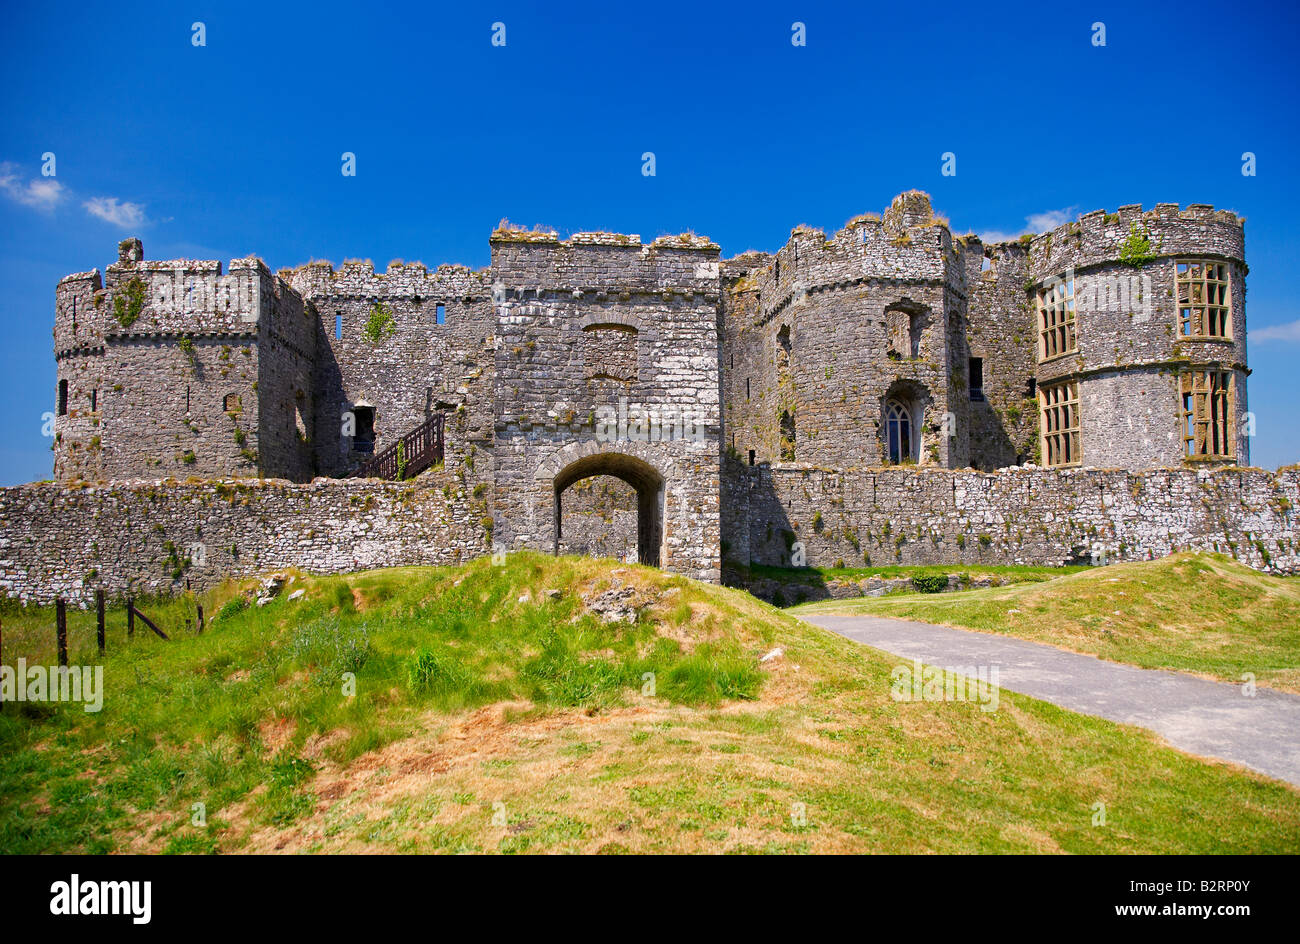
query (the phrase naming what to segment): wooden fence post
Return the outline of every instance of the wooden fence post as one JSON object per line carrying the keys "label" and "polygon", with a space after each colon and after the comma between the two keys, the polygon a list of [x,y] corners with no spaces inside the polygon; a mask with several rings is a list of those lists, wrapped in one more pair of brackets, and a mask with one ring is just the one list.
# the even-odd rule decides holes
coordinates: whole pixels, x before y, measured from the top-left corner
{"label": "wooden fence post", "polygon": [[135,615],[139,617],[142,622],[158,636],[164,640],[169,640],[168,636],[148,617],[144,613],[139,611],[135,611]]}
{"label": "wooden fence post", "polygon": [[105,595],[103,590],[99,588],[96,592],[97,645],[98,643],[98,650],[101,655],[105,652],[106,647],[105,630]]}
{"label": "wooden fence post", "polygon": [[135,611],[132,597],[127,597],[127,635],[128,639],[132,639],[134,634],[134,623]]}
{"label": "wooden fence post", "polygon": [[59,666],[68,666],[67,645],[66,604],[61,597],[56,599],[56,634]]}

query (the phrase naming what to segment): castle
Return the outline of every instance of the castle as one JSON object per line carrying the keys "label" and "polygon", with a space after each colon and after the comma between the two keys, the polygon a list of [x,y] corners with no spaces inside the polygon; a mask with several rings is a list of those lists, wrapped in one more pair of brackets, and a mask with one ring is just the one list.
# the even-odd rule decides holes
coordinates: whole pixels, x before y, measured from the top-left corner
{"label": "castle", "polygon": [[[466,555],[522,546],[553,550],[626,547],[629,557],[706,579],[718,579],[722,561],[788,563],[796,535],[818,564],[858,555],[882,501],[918,501],[927,488],[960,505],[956,477],[938,484],[916,475],[935,470],[1056,470],[1144,475],[1148,470],[1178,470],[1201,476],[1248,463],[1244,229],[1236,214],[1195,203],[1091,212],[1050,232],[985,246],[975,235],[955,236],[922,192],[898,195],[882,215],[856,216],[834,235],[800,225],[780,250],[721,259],[717,244],[691,233],[644,242],[636,235],[531,231],[502,224],[491,236],[492,262],[485,270],[392,262],[381,275],[368,262],[314,263],[273,274],[259,259],[146,261],[140,240],[126,239],[108,270],[70,274],[57,287],[54,345],[58,368],[53,471],[58,484],[155,480],[375,478],[440,482],[457,521],[480,521],[484,532]],[[927,524],[889,555],[905,563],[970,556],[953,520]],[[1087,543],[1074,534],[1051,545],[1057,563]],[[820,506],[808,487],[811,476],[827,494]],[[799,511],[791,475],[811,504]]]}

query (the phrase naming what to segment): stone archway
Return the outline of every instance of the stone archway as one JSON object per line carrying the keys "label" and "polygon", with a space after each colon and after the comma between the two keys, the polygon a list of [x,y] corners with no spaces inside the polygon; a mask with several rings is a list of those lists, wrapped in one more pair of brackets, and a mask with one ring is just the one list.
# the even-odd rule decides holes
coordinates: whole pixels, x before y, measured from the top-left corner
{"label": "stone archway", "polygon": [[[700,441],[684,440],[656,442],[620,438],[608,441],[588,439],[565,444],[530,442],[531,488],[497,485],[495,506],[500,540],[507,547],[529,547],[554,553],[559,545],[557,511],[562,507],[557,499],[571,484],[596,475],[612,475],[636,489],[638,530],[638,557],[673,572],[716,583],[720,578],[719,446],[715,437]],[[500,475],[503,465],[499,454],[497,468]]]}
{"label": "stone archway", "polygon": [[591,454],[574,460],[560,470],[552,479],[553,499],[553,551],[558,554],[562,535],[562,506],[564,493],[573,484],[594,476],[612,476],[626,483],[635,490],[637,497],[637,554],[639,563],[660,567],[663,556],[664,527],[663,523],[665,478],[645,460],[620,452],[609,451]]}

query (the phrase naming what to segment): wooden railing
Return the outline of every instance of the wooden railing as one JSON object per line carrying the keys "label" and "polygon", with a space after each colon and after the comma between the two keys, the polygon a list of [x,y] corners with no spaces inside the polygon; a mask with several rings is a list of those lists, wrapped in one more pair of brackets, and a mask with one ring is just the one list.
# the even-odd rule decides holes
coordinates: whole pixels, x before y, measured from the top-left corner
{"label": "wooden railing", "polygon": [[433,465],[442,462],[444,457],[444,414],[437,413],[396,442],[359,466],[349,477],[360,477],[398,480],[411,478]]}

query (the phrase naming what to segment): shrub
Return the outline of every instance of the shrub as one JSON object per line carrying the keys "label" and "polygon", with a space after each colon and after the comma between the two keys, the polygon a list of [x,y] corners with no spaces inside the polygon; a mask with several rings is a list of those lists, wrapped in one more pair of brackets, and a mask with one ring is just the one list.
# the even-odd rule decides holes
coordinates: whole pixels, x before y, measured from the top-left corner
{"label": "shrub", "polygon": [[911,583],[917,591],[925,593],[937,593],[946,590],[948,583],[946,575],[934,574],[936,575],[916,575],[911,578]]}
{"label": "shrub", "polygon": [[1129,234],[1120,246],[1120,260],[1123,264],[1135,268],[1140,268],[1156,258],[1156,251],[1151,242],[1149,235],[1145,229],[1135,222],[1131,224]]}

